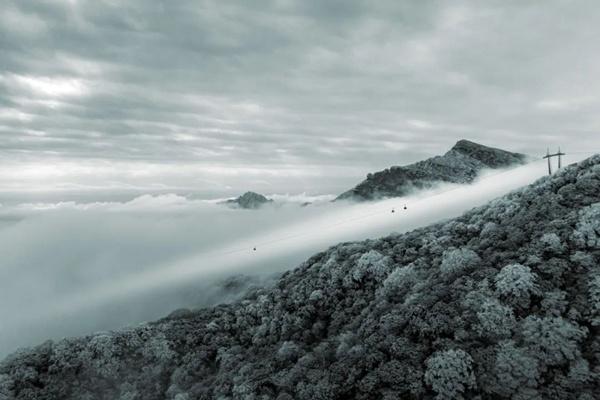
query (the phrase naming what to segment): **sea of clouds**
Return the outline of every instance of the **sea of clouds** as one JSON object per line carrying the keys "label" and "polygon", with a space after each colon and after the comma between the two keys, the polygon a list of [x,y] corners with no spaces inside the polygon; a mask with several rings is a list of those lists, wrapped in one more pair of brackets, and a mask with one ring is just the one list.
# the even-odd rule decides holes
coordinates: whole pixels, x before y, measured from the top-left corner
{"label": "sea of clouds", "polygon": [[529,183],[546,174],[545,165],[539,161],[526,166],[501,172],[486,172],[472,185],[444,185],[404,198],[358,204],[347,202],[329,202],[334,196],[270,195],[276,202],[259,210],[232,209],[214,200],[195,199],[178,194],[144,195],[124,201],[78,202],[25,202],[0,206],[0,358],[22,346],[35,345],[46,340],[123,327],[162,317],[179,308],[204,306],[235,299],[221,284],[226,278],[242,274],[256,279],[257,284],[295,266],[314,253],[342,241],[379,237],[394,232],[404,232],[439,220],[456,216],[467,210]]}

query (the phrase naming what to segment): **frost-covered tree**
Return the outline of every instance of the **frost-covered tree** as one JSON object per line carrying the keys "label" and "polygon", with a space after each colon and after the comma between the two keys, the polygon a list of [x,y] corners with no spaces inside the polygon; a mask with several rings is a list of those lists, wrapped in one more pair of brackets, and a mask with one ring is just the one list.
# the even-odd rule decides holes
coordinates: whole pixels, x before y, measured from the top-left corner
{"label": "frost-covered tree", "polygon": [[540,304],[541,306],[541,310],[548,316],[560,316],[565,312],[567,307],[569,303],[566,298],[566,293],[561,290],[556,290],[545,293],[543,298]]}
{"label": "frost-covered tree", "polygon": [[512,308],[502,304],[497,299],[485,299],[477,311],[477,323],[475,328],[481,336],[496,339],[510,337],[513,329],[516,323]]}
{"label": "frost-covered tree", "polygon": [[532,388],[536,387],[540,373],[537,359],[527,353],[526,349],[518,348],[513,341],[503,341],[498,347],[494,367],[494,372],[497,383],[494,389],[495,393],[505,397],[513,396],[523,388]]}
{"label": "frost-covered tree", "polygon": [[135,386],[130,383],[126,382],[120,385],[119,394],[118,400],[136,400],[140,399],[140,397],[139,393],[135,387]]}
{"label": "frost-covered tree", "polygon": [[111,335],[103,333],[94,336],[90,339],[87,346],[80,356],[84,364],[90,364],[92,367],[102,378],[115,379],[119,376],[119,368],[118,357],[119,347]]}
{"label": "frost-covered tree", "polygon": [[573,233],[573,237],[574,241],[579,248],[597,249],[600,248],[600,203],[596,203],[583,209],[580,213],[580,218],[575,231]]}
{"label": "frost-covered tree", "polygon": [[456,350],[439,351],[426,360],[426,364],[427,368],[424,377],[426,382],[437,394],[436,399],[441,400],[462,399],[464,391],[469,389],[474,388],[476,384],[472,366],[473,361],[471,355],[460,349]]}
{"label": "frost-covered tree", "polygon": [[482,229],[481,228],[480,237],[483,239],[490,239],[488,240],[498,239],[499,234],[501,231],[496,223],[492,222],[486,222]]}
{"label": "frost-covered tree", "polygon": [[589,362],[584,359],[580,358],[571,363],[567,377],[570,384],[570,386],[576,387],[588,383],[592,379],[597,378],[590,369]]}
{"label": "frost-covered tree", "polygon": [[388,276],[383,283],[381,290],[381,293],[388,299],[392,301],[401,301],[411,289],[412,287],[418,283],[418,275],[413,264],[406,266],[395,268]]}
{"label": "frost-covered tree", "polygon": [[157,361],[165,363],[168,362],[176,356],[176,353],[172,350],[170,345],[164,334],[158,334],[153,336],[148,340],[147,340],[142,349],[142,354],[149,360]]}
{"label": "frost-covered tree", "polygon": [[447,277],[454,277],[474,268],[481,262],[481,258],[473,250],[466,248],[461,248],[459,249],[455,249],[444,252],[441,265],[440,266],[440,270],[443,275]]}
{"label": "frost-covered tree", "polygon": [[497,293],[505,300],[511,304],[519,305],[526,308],[529,305],[530,295],[537,292],[536,275],[529,267],[518,264],[511,264],[506,266],[496,275],[494,280]]}
{"label": "frost-covered tree", "polygon": [[411,394],[414,396],[418,396],[423,394],[424,390],[422,383],[423,377],[422,369],[416,368],[402,360],[393,359],[393,360],[383,363],[379,368],[376,374],[377,380],[379,382],[385,387],[391,387],[399,393],[406,395]]}
{"label": "frost-covered tree", "polygon": [[543,364],[552,366],[575,360],[580,354],[578,343],[587,335],[586,330],[560,317],[549,317],[541,318],[537,316],[529,316],[523,321],[521,334],[524,342],[531,351]]}
{"label": "frost-covered tree", "polygon": [[540,244],[544,252],[550,255],[555,255],[563,253],[565,249],[565,247],[561,241],[560,237],[555,233],[545,233],[540,239]]}
{"label": "frost-covered tree", "polygon": [[356,263],[356,265],[352,271],[352,278],[356,281],[360,281],[369,274],[376,278],[380,278],[386,275],[389,269],[389,258],[383,255],[379,252],[375,250],[370,250],[361,256]]}
{"label": "frost-covered tree", "polygon": [[592,317],[591,323],[595,326],[600,326],[600,272],[592,274],[591,278],[588,284],[588,294],[590,306]]}
{"label": "frost-covered tree", "polygon": [[12,379],[7,375],[3,374],[0,374],[0,400],[7,400],[12,399],[13,393],[12,389],[13,383]]}
{"label": "frost-covered tree", "polygon": [[278,359],[286,361],[295,360],[302,352],[300,347],[292,341],[284,341],[280,347],[277,352]]}

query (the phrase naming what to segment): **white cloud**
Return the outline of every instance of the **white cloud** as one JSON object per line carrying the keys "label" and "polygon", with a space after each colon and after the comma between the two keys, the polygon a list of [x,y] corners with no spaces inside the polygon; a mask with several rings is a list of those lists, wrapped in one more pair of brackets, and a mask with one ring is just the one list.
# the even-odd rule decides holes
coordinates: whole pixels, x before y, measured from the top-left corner
{"label": "white cloud", "polygon": [[82,96],[89,90],[83,81],[79,79],[61,77],[57,78],[55,77],[33,76],[14,75],[9,77],[10,81],[9,84],[13,83],[31,91],[33,94],[55,98],[76,96]]}
{"label": "white cloud", "polygon": [[427,121],[419,120],[415,119],[411,119],[406,121],[407,125],[408,125],[413,128],[426,130],[435,128],[435,125]]}
{"label": "white cloud", "polygon": [[590,96],[584,96],[586,97],[573,98],[545,99],[540,101],[536,103],[536,107],[541,110],[548,111],[563,111],[576,110],[580,108],[591,104],[595,102],[597,98]]}

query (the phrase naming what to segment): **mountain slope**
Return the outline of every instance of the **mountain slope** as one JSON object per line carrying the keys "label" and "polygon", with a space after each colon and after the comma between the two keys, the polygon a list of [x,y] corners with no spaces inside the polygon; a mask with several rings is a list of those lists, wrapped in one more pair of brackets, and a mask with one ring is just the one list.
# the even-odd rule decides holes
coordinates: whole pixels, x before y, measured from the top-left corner
{"label": "mountain slope", "polygon": [[457,399],[464,398],[565,399],[592,400],[600,391],[600,156],[594,157],[467,213],[458,218],[404,234],[356,243],[342,243],[318,254],[285,275],[271,288],[254,290],[241,302],[177,315],[130,330],[47,343],[11,356],[0,365],[0,399],[301,399]]}
{"label": "mountain slope", "polygon": [[396,166],[368,175],[366,179],[354,188],[340,195],[337,199],[370,200],[387,197],[399,197],[408,194],[413,190],[429,187],[437,182],[464,183],[469,183],[473,181],[481,170],[487,168],[502,168],[525,163],[527,156],[481,145],[467,140],[460,140],[445,155],[432,158],[402,167]]}

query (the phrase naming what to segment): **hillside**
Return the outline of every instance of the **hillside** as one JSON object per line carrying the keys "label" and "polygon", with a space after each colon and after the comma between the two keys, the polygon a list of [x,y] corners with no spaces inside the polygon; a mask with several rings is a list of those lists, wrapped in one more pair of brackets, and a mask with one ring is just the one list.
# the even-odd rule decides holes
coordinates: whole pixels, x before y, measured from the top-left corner
{"label": "hillside", "polygon": [[338,196],[337,200],[348,199],[360,201],[371,200],[388,197],[398,197],[406,195],[415,189],[421,189],[429,187],[438,182],[461,183],[471,183],[480,171],[487,168],[496,169],[526,163],[527,156],[481,145],[467,140],[459,140],[446,154],[405,166],[396,166],[368,175],[366,179],[354,188]]}
{"label": "hillside", "polygon": [[565,399],[592,400],[600,393],[600,156],[596,156],[464,214],[458,218],[403,234],[361,242],[339,244],[314,256],[295,269],[284,274],[272,287],[252,291],[241,302],[182,313],[133,329],[47,343],[15,354],[0,364],[0,400],[11,399],[243,399],[314,400],[337,399]]}

